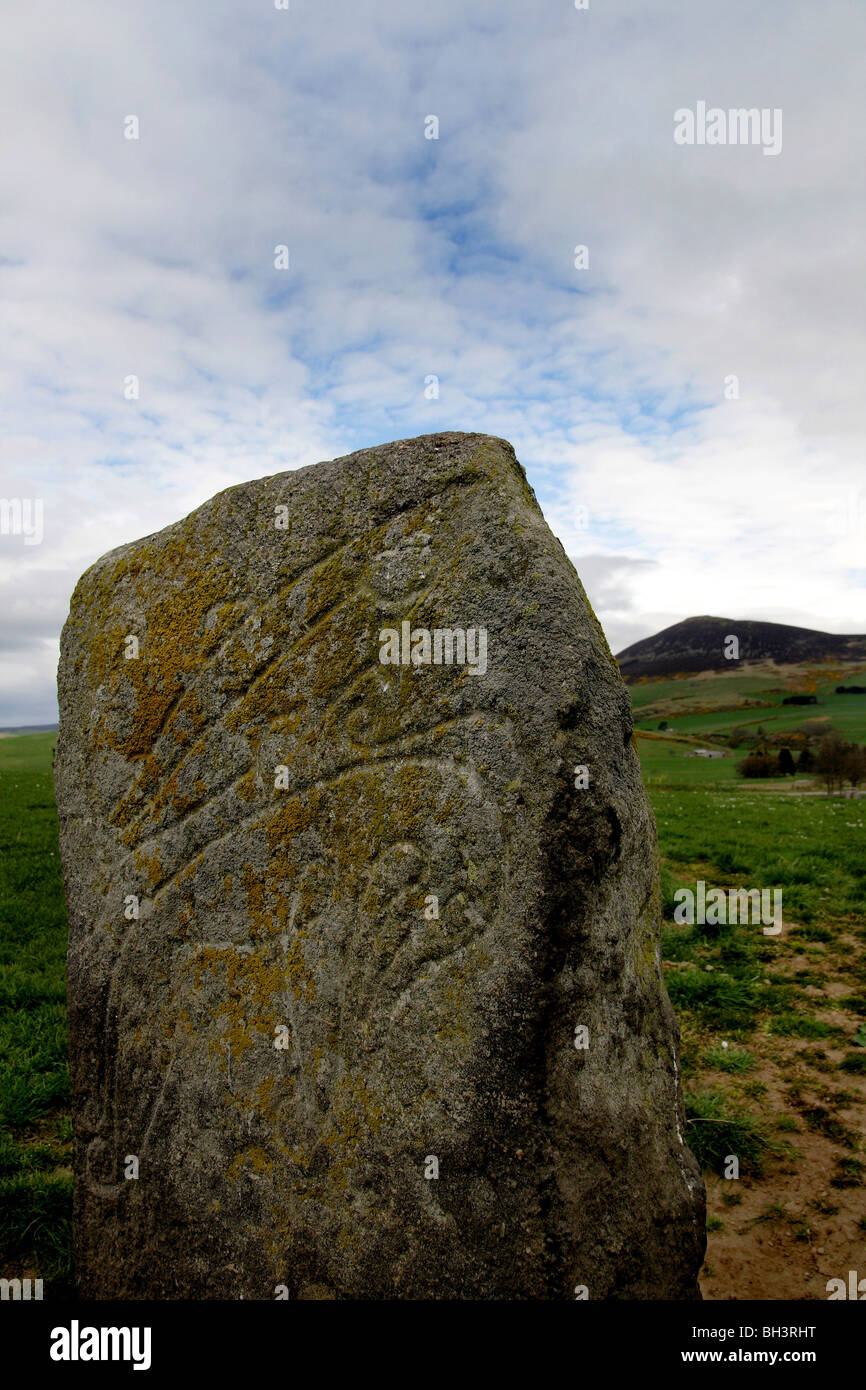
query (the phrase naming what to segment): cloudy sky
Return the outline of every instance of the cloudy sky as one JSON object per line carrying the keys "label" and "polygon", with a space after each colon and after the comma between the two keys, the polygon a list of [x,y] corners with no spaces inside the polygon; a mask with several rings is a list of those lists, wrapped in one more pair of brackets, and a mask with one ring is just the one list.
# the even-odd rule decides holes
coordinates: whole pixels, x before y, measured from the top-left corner
{"label": "cloudy sky", "polygon": [[[552,527],[574,559],[614,650],[683,617],[704,613],[863,633],[866,562],[863,65],[866,13],[862,0],[595,0],[579,11],[572,0],[289,0],[146,0],[6,0],[0,47],[0,498],[43,501],[44,538],[29,545],[10,519],[0,535],[0,725],[52,721],[59,632],[77,576],[104,551],[171,523],[227,485],[394,439],[442,429],[483,430],[512,440]],[[781,111],[782,150],[768,156],[760,144],[676,144],[674,111],[706,106]],[[288,270],[274,266],[278,245],[289,247]],[[575,267],[575,246],[588,247],[588,267]],[[138,400],[124,397],[130,376],[141,383]]]}

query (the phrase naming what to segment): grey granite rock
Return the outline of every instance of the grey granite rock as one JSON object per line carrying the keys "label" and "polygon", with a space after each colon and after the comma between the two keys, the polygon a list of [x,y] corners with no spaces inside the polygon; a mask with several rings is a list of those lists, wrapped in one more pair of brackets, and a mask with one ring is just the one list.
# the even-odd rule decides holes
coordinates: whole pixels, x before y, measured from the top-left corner
{"label": "grey granite rock", "polygon": [[509,444],[485,435],[449,433],[402,441],[228,489],[170,528],[105,555],[78,583],[62,638],[56,784],[70,928],[68,969],[75,1142],[77,1272],[82,1295],[109,1298],[575,1298],[695,1298],[705,1239],[702,1179],[684,1140],[675,1023],[659,971],[660,898],[655,830],[633,745],[629,696],[574,569],[548,528]]}

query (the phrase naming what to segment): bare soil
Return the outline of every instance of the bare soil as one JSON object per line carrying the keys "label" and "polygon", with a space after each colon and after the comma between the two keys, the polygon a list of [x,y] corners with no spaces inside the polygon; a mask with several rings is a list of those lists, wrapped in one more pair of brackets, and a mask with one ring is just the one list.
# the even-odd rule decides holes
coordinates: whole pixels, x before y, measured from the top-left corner
{"label": "bare soil", "polygon": [[[710,1300],[765,1299],[796,1300],[828,1299],[827,1280],[847,1277],[852,1269],[866,1279],[866,1156],[863,1152],[866,1074],[841,1071],[840,1063],[857,1049],[836,1039],[812,1041],[757,1032],[746,1043],[757,1064],[742,1082],[742,1095],[765,1120],[784,1151],[768,1157],[762,1176],[742,1176],[736,1180],[707,1174],[708,1248],[700,1282],[704,1298]],[[862,948],[854,936],[842,936],[829,947],[811,944],[807,955],[791,950],[774,969],[782,975],[808,970],[821,976],[821,985],[806,985],[802,993],[817,1005],[816,1019],[851,1030],[852,1016],[835,1007],[833,1001],[858,992],[858,983],[849,970]],[[691,1084],[725,1087],[735,1092],[739,1079],[703,1068]]]}

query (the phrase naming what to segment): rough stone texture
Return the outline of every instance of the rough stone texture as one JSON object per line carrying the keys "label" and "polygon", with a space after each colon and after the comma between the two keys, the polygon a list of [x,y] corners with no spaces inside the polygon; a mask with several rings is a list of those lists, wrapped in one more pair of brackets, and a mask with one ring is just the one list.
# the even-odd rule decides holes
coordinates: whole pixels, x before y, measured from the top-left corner
{"label": "rough stone texture", "polygon": [[[703,1183],[684,1141],[675,1022],[660,976],[657,840],[634,749],[629,697],[573,567],[547,527],[510,445],[485,435],[443,434],[395,443],[229,489],[169,529],[107,554],[78,582],[62,641],[56,782],[70,926],[68,973],[75,1136],[77,1260],[81,1294],[102,1297],[274,1298],[277,1284],[302,1298],[573,1298],[579,1284],[594,1298],[695,1298],[704,1244]],[[458,666],[393,667],[379,663],[379,630],[408,620],[417,628],[484,626],[490,635],[486,675]],[[427,895],[439,897],[440,920],[425,920]],[[589,789],[575,789],[576,765],[590,768]],[[127,636],[139,637],[139,659],[124,658]],[[140,1161],[139,1179],[124,1178],[128,1154]],[[274,786],[277,766],[289,768],[289,788]],[[576,1026],[588,1028],[589,1048],[575,1047]],[[435,1155],[440,1177],[424,1178]]]}

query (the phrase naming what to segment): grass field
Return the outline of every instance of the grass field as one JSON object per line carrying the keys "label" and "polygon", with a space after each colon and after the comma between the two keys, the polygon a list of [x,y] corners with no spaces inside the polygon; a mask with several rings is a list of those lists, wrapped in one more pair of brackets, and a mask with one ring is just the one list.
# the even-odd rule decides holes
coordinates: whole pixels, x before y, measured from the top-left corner
{"label": "grass field", "polygon": [[0,1103],[0,1272],[7,1277],[41,1277],[46,1283],[45,1296],[69,1293],[71,1268],[71,1138],[65,1002],[66,919],[58,851],[58,834],[51,763],[55,734],[0,738]]}
{"label": "grass field", "polygon": [[[701,1284],[705,1298],[825,1298],[827,1279],[863,1265],[866,1219],[863,1119],[866,1086],[866,799],[827,798],[811,779],[787,778],[756,784],[737,777],[738,751],[714,760],[686,756],[706,738],[746,726],[772,731],[799,728],[810,718],[827,718],[846,739],[866,742],[866,697],[835,695],[835,683],[866,683],[847,670],[823,681],[800,671],[787,680],[737,675],[649,683],[631,687],[643,774],[656,815],[662,860],[665,909],[663,960],[667,987],[680,1024],[688,1142],[703,1165],[708,1191],[708,1253]],[[674,926],[674,890],[702,880],[715,888],[782,888],[784,928],[779,936],[765,937],[760,926]],[[781,706],[781,699],[793,689],[814,691],[822,703],[815,707]],[[732,1155],[740,1166],[737,1180],[725,1175]],[[657,731],[663,718],[676,732]],[[741,703],[758,699],[767,703],[758,708]]]}
{"label": "grass field", "polygon": [[783,792],[761,791],[719,783],[714,786],[697,786],[686,792],[657,786],[650,789],[667,871],[687,879],[686,867],[704,866],[719,885],[782,887],[785,914],[802,923],[866,921],[866,798],[853,801],[822,796],[796,797]]}
{"label": "grass field", "polygon": [[[738,700],[756,698],[769,689],[767,677],[732,676],[725,680],[660,682],[633,687],[644,778],[656,813],[663,862],[665,978],[680,1021],[689,1141],[707,1175],[709,1254],[702,1281],[705,1296],[723,1298],[824,1298],[823,1280],[862,1265],[866,1220],[862,1116],[866,1090],[866,801],[803,794],[809,783],[792,779],[756,786],[737,779],[735,756],[713,761],[685,757],[689,742],[656,736],[657,720],[640,720],[640,710],[679,703],[678,730],[690,719],[740,723],[746,716]],[[54,1299],[71,1293],[71,1148],[65,1019],[65,919],[51,769],[53,733],[0,738],[0,1270],[7,1277],[42,1277]],[[783,934],[768,939],[757,926],[675,926],[672,893],[700,879],[710,887],[780,887],[783,891]],[[835,725],[849,738],[866,739],[864,700],[827,696]],[[734,705],[726,714],[703,715],[684,712],[707,697]],[[722,1176],[731,1154],[741,1166],[737,1182]],[[768,726],[773,708],[747,712]]]}
{"label": "grass field", "polygon": [[738,783],[737,765],[741,755],[731,752],[720,759],[706,759],[694,756],[695,744],[667,736],[638,732],[637,739],[645,785],[650,789],[657,787],[680,787],[687,789],[699,786],[716,786],[720,783]]}
{"label": "grass field", "polygon": [[[804,666],[769,670],[764,674],[716,673],[662,681],[646,681],[629,687],[637,729],[654,731],[663,719],[678,733],[693,736],[730,732],[735,727],[762,729],[768,733],[801,729],[808,720],[829,719],[844,738],[866,742],[866,695],[836,694],[836,685],[866,684],[862,667],[828,669]],[[783,699],[794,694],[814,694],[818,703],[813,706],[784,706]]]}

